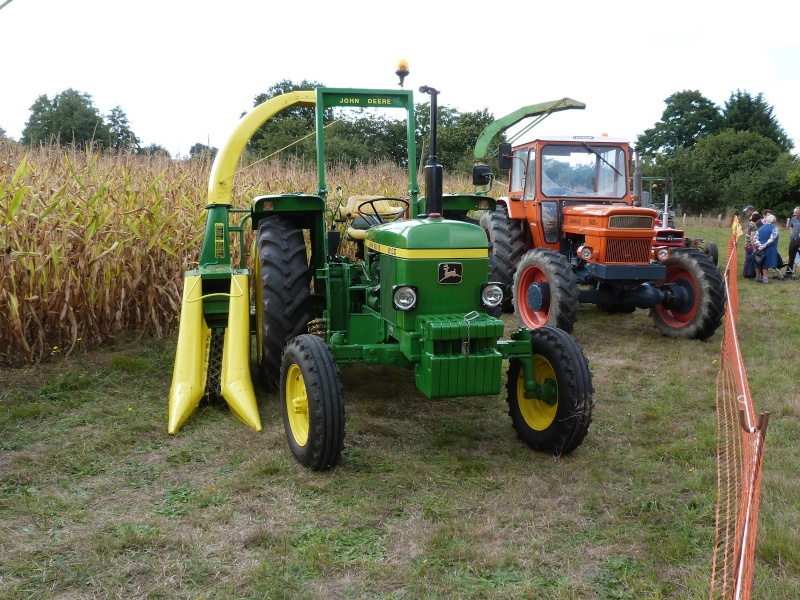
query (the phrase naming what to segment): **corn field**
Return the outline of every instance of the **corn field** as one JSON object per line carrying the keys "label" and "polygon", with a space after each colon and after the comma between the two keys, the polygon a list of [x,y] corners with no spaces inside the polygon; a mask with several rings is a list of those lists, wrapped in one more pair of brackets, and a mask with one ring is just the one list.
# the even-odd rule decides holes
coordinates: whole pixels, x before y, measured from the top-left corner
{"label": "corn field", "polygon": [[[197,159],[178,161],[165,157],[103,154],[69,147],[32,149],[0,138],[0,364],[19,365],[39,362],[55,354],[99,347],[123,330],[161,337],[178,326],[183,272],[196,267],[204,231],[210,160]],[[233,207],[246,207],[255,195],[290,192],[313,193],[316,186],[316,167],[292,162],[271,161],[241,167],[235,179]],[[341,186],[345,197],[359,193],[405,197],[408,178],[403,170],[390,164],[362,165],[334,165],[326,175],[330,188]],[[470,192],[469,179],[465,175],[445,177],[445,191]],[[231,244],[233,262],[238,261],[238,244]]]}

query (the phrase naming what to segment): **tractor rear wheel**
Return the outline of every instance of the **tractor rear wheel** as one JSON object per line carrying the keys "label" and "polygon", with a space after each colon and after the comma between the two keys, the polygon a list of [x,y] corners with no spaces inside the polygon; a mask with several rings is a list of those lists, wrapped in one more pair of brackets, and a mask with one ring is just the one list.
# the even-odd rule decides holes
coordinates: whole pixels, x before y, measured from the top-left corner
{"label": "tractor rear wheel", "polygon": [[650,313],[656,327],[666,337],[685,337],[693,339],[705,340],[713,335],[721,323],[725,308],[725,291],[721,273],[708,255],[701,251],[692,249],[675,251],[665,262],[666,270],[665,280],[656,282],[659,287],[668,285],[675,290],[666,301],[650,309]]}
{"label": "tractor rear wheel", "polygon": [[537,248],[527,252],[520,261],[514,277],[513,288],[513,304],[518,318],[523,326],[533,329],[545,326],[555,327],[571,333],[576,320],[579,303],[576,277],[567,259],[562,255],[550,249]]}
{"label": "tractor rear wheel", "polygon": [[531,331],[531,339],[535,380],[542,388],[542,392],[533,398],[525,398],[524,373],[521,360],[514,358],[510,360],[507,382],[509,413],[519,438],[534,450],[559,455],[566,455],[576,449],[587,435],[592,420],[593,392],[592,378],[587,359],[581,347],[571,335],[559,329],[545,327]]}
{"label": "tractor rear wheel", "polygon": [[343,387],[339,378],[339,371],[332,353],[324,340],[311,334],[303,334],[292,339],[286,347],[282,358],[280,395],[285,432],[291,452],[300,464],[315,471],[329,470],[337,465],[343,449],[345,432],[345,413]]}
{"label": "tractor rear wheel", "polygon": [[311,316],[309,269],[303,230],[295,220],[284,216],[271,216],[260,221],[256,239],[259,261],[261,328],[261,352],[259,370],[262,382],[269,387],[277,384],[281,363],[281,354],[286,344],[297,335],[307,332],[307,326]]}
{"label": "tractor rear wheel", "polygon": [[489,280],[503,285],[506,292],[501,306],[504,312],[512,312],[513,308],[512,299],[512,286],[516,266],[524,251],[524,233],[519,221],[510,218],[506,209],[502,207],[492,211],[487,211],[481,217],[479,223],[486,233],[490,245],[489,249],[490,269]]}

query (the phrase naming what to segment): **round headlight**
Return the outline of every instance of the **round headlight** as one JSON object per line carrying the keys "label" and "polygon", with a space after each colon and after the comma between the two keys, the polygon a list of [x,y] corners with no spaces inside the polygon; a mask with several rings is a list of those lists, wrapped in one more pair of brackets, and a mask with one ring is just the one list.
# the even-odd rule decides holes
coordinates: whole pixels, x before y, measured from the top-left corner
{"label": "round headlight", "polygon": [[592,248],[587,246],[582,246],[580,250],[580,254],[581,258],[585,260],[589,260],[592,256],[593,252]]}
{"label": "round headlight", "polygon": [[492,308],[500,305],[503,299],[503,291],[501,285],[494,283],[487,283],[482,286],[481,293],[481,301],[484,306]]}
{"label": "round headlight", "polygon": [[413,310],[417,305],[417,289],[413,286],[398,286],[394,288],[393,299],[393,304],[395,309],[404,311]]}
{"label": "round headlight", "polygon": [[661,261],[665,260],[669,257],[670,253],[669,254],[669,249],[665,247],[661,248],[657,248],[656,253],[657,258]]}

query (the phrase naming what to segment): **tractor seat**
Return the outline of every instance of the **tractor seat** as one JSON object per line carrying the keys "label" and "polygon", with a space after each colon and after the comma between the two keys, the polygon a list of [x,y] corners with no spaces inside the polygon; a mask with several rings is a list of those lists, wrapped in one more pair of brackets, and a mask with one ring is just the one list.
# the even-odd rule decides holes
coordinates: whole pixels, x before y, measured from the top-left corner
{"label": "tractor seat", "polygon": [[[378,222],[374,217],[370,219],[369,215],[376,214],[382,222],[389,222],[396,218],[398,214],[404,212],[405,207],[392,205],[388,200],[379,200],[383,196],[375,195],[358,195],[349,197],[347,203],[340,206],[338,213],[340,219],[350,221],[346,233],[349,238],[356,240],[362,240],[366,238],[366,231]],[[365,205],[359,214],[358,206],[369,200],[377,200],[371,204]]]}

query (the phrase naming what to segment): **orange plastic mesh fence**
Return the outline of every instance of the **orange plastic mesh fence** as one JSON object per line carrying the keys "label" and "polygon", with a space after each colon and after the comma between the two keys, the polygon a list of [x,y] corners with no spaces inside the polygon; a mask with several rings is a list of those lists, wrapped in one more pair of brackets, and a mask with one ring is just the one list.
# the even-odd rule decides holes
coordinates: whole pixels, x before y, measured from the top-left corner
{"label": "orange plastic mesh fence", "polygon": [[723,334],[719,374],[717,379],[716,402],[718,417],[718,498],[716,512],[716,536],[713,559],[710,599],[746,599],[750,597],[760,494],[761,470],[768,413],[757,416],[752,401],[740,349],[737,331],[738,313],[737,238],[743,234],[738,220],[734,218],[724,274],[727,296],[726,321]]}

